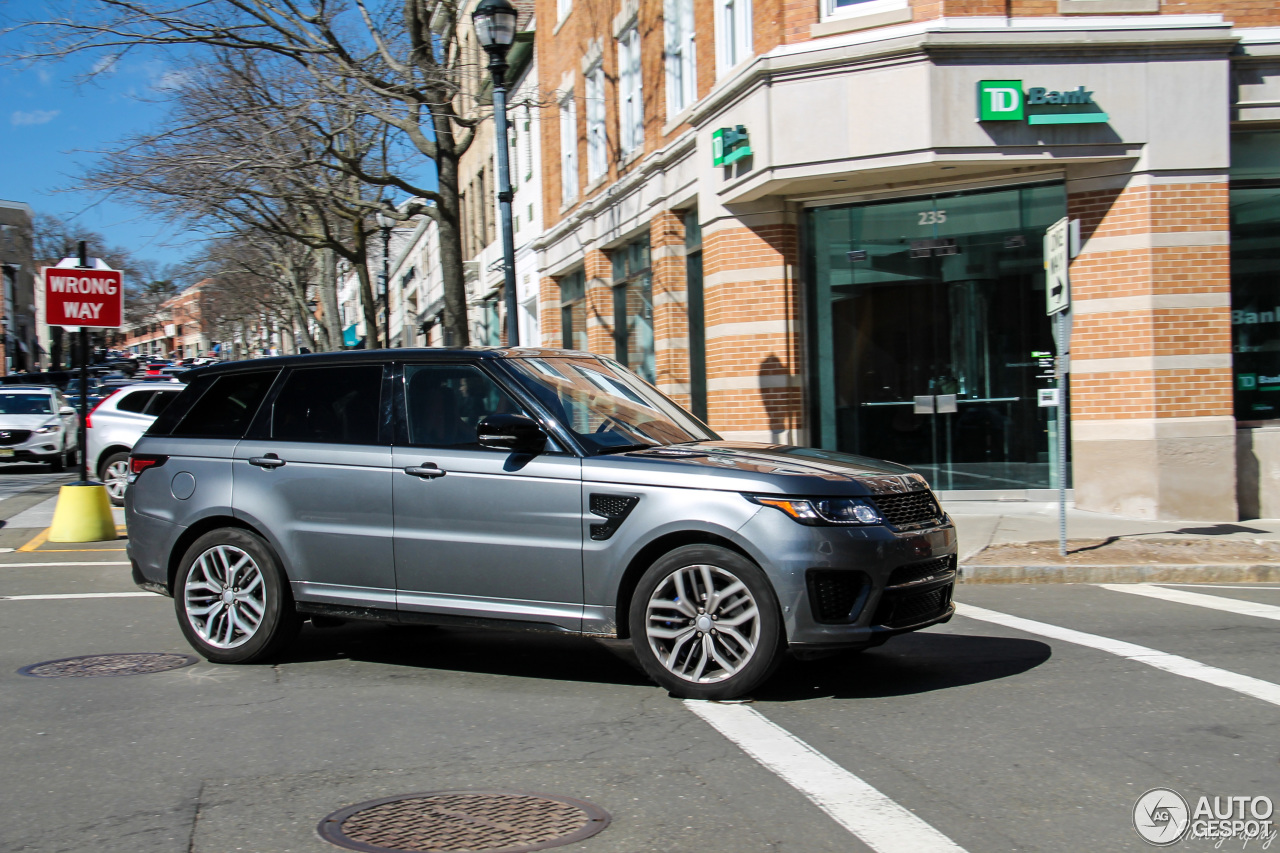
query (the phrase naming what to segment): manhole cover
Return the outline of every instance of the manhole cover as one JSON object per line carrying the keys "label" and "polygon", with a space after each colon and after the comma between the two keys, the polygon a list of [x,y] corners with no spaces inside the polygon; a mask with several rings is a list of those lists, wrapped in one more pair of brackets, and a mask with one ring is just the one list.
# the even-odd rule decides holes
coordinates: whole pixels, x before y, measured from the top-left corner
{"label": "manhole cover", "polygon": [[33,664],[18,670],[18,674],[47,678],[74,677],[112,677],[160,672],[188,666],[197,662],[198,658],[191,655],[168,653],[119,653],[81,656]]}
{"label": "manhole cover", "polygon": [[589,803],[570,798],[531,793],[492,791],[446,791],[415,794],[371,801],[348,807],[326,817],[317,828],[322,838],[347,849],[377,853],[517,853],[570,844],[596,835],[610,824],[609,814]]}

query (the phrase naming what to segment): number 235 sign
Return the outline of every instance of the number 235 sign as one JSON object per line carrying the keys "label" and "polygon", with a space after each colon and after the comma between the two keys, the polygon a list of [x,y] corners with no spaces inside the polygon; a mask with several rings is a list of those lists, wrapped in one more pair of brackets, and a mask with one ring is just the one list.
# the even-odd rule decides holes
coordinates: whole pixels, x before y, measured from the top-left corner
{"label": "number 235 sign", "polygon": [[116,270],[67,267],[48,267],[44,269],[45,289],[46,322],[50,325],[116,328],[122,324],[122,273]]}

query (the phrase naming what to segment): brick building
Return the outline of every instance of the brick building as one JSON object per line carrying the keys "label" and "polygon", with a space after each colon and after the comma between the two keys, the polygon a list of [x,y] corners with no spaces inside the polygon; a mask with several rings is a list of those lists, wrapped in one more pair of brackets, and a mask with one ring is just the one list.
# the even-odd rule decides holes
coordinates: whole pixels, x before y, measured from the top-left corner
{"label": "brick building", "polygon": [[1071,279],[1068,481],[1079,507],[1151,517],[1209,519],[1280,515],[1280,63],[1280,7],[1273,3],[1155,0],[538,0],[545,231],[538,242],[542,341],[612,354],[702,415],[724,438],[792,443],[887,458],[918,468],[943,492],[1038,497],[1061,481],[1052,451],[1059,421],[1050,400],[1053,326],[1045,311],[1044,232],[1064,216],[1078,229]]}

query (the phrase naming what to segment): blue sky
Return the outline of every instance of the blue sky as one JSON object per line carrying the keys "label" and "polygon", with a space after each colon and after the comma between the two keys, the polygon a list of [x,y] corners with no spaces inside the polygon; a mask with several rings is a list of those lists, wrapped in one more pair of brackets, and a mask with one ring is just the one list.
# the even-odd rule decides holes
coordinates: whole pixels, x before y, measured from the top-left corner
{"label": "blue sky", "polygon": [[[137,257],[167,263],[178,262],[190,250],[194,237],[165,220],[149,217],[136,208],[114,203],[97,194],[59,191],[73,186],[76,174],[95,161],[94,152],[132,134],[148,130],[163,118],[164,106],[157,102],[168,76],[178,70],[157,58],[138,53],[115,63],[110,72],[91,83],[77,83],[75,77],[106,57],[87,55],[59,63],[44,63],[23,67],[0,65],[0,198],[28,203],[35,211],[53,213],[106,236],[109,243],[127,248]],[[24,2],[0,6],[0,29],[21,20],[24,8],[38,14],[41,4]],[[0,35],[0,52],[10,57],[23,50],[23,34]]]}

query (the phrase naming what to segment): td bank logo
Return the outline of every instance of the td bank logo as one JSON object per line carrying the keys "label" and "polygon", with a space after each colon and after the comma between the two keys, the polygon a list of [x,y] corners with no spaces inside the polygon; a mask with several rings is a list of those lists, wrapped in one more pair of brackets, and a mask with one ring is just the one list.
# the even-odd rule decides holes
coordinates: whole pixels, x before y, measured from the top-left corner
{"label": "td bank logo", "polygon": [[1011,81],[980,81],[978,85],[979,121],[1008,120],[1022,120],[1024,116],[1024,103],[1021,80]]}
{"label": "td bank logo", "polygon": [[979,81],[977,88],[979,121],[1025,121],[1031,125],[1054,124],[1079,124],[1102,123],[1109,121],[1109,116],[1099,108],[1093,99],[1093,92],[1080,85],[1071,90],[1060,91],[1039,87],[1032,87],[1024,91],[1021,80]]}

